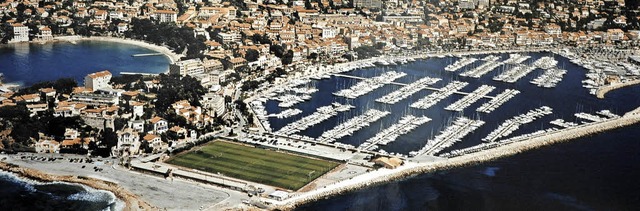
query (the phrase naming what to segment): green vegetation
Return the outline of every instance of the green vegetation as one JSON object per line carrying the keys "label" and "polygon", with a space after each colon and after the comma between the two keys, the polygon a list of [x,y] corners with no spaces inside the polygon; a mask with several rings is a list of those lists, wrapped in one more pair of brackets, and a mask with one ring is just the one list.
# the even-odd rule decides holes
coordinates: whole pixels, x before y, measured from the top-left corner
{"label": "green vegetation", "polygon": [[156,111],[161,114],[165,113],[170,107],[174,103],[181,100],[187,100],[191,105],[195,106],[199,106],[201,105],[199,101],[200,97],[206,93],[206,89],[202,86],[198,80],[190,76],[182,77],[175,75],[170,75],[160,74],[160,81],[163,86],[157,92]]}
{"label": "green vegetation", "polygon": [[187,153],[178,155],[168,161],[168,163],[213,173],[220,173],[227,176],[293,190],[297,190],[313,180],[329,171],[338,165],[338,163],[304,157],[288,154],[221,141],[216,141]]}
{"label": "green vegetation", "polygon": [[[375,57],[381,55],[381,54],[376,47],[372,46],[363,45],[356,48],[354,50],[357,54],[359,59],[367,59],[373,57]],[[383,45],[381,48],[384,47]]]}

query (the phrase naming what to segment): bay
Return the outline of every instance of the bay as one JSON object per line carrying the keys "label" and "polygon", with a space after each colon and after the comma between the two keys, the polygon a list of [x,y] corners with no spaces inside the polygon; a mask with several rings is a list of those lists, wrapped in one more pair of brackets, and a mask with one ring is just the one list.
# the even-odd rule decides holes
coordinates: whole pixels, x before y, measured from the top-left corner
{"label": "bay", "polygon": [[110,70],[115,76],[122,72],[155,73],[165,73],[168,69],[169,59],[162,55],[158,56],[132,57],[136,54],[159,53],[153,50],[133,45],[103,41],[78,41],[77,43],[59,42],[40,44],[32,44],[24,43],[9,45],[0,48],[0,73],[4,74],[4,82],[16,83],[27,86],[31,85],[37,82],[54,80],[65,77],[75,78],[79,85],[83,83],[84,77],[88,74],[104,70]]}

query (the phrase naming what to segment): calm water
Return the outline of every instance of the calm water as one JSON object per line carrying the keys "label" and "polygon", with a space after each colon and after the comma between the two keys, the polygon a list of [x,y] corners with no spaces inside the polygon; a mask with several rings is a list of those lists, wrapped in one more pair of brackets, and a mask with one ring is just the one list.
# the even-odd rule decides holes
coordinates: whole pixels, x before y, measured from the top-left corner
{"label": "calm water", "polygon": [[[463,69],[454,73],[444,71],[445,66],[454,62],[458,58],[434,58],[394,67],[374,68],[361,69],[345,73],[351,75],[366,77],[378,76],[387,71],[398,71],[408,73],[396,82],[410,83],[426,76],[443,79],[432,86],[442,87],[454,80],[464,81],[470,83],[462,91],[471,92],[484,84],[496,87],[489,95],[495,96],[507,89],[517,89],[522,92],[490,114],[474,112],[477,108],[489,99],[482,99],[474,103],[462,112],[455,112],[444,110],[446,106],[460,99],[462,95],[452,95],[426,110],[409,108],[410,104],[433,92],[434,91],[423,90],[393,105],[374,102],[374,100],[397,89],[398,85],[388,85],[355,99],[348,99],[332,95],[336,91],[350,87],[360,80],[340,77],[311,82],[310,86],[315,86],[320,90],[312,95],[313,99],[295,106],[304,112],[299,115],[284,119],[270,118],[271,127],[276,131],[288,124],[316,111],[316,107],[328,105],[334,102],[347,103],[357,107],[350,111],[341,113],[300,133],[314,138],[318,137],[324,132],[353,117],[373,108],[392,112],[391,114],[349,136],[337,141],[357,146],[380,131],[397,122],[403,115],[410,114],[430,117],[432,120],[386,146],[379,147],[388,152],[395,152],[404,154],[422,148],[430,138],[436,135],[456,117],[461,115],[472,118],[479,118],[487,123],[466,137],[463,142],[457,143],[443,152],[480,144],[482,139],[506,120],[541,106],[548,106],[554,109],[554,113],[525,125],[510,135],[514,136],[552,127],[550,121],[557,119],[574,122],[581,122],[573,115],[578,112],[594,113],[607,108],[617,114],[624,114],[640,105],[640,98],[636,97],[640,90],[640,86],[632,87],[608,94],[606,99],[600,100],[589,94],[587,90],[581,87],[581,82],[585,77],[586,71],[563,57],[555,56],[559,62],[558,66],[569,71],[555,89],[540,88],[528,82],[544,72],[538,68],[514,84],[493,81],[492,77],[509,68],[500,67],[478,79],[457,76]],[[277,106],[278,101],[267,101],[266,106],[268,113],[278,113],[283,110]],[[553,54],[539,53],[530,53],[531,58],[523,63],[531,63],[543,56],[553,56]],[[483,61],[477,61],[466,68],[470,68],[480,65]],[[505,60],[509,55],[502,55]]]}
{"label": "calm water", "polygon": [[304,206],[299,210],[477,210],[637,210],[640,206],[640,143],[637,138],[640,133],[638,126],[634,126],[539,149],[479,165],[430,174],[425,174],[404,180],[357,191]]}
{"label": "calm water", "polygon": [[111,192],[97,190],[84,186],[61,183],[42,183],[22,180],[11,174],[0,171],[0,210],[122,210],[124,205],[122,201],[118,200]]}
{"label": "calm water", "polygon": [[0,73],[4,74],[6,82],[13,82],[28,85],[41,81],[55,80],[64,77],[71,77],[76,79],[79,84],[83,84],[83,79],[87,74],[103,70],[109,70],[115,75],[121,72],[162,73],[168,69],[169,60],[163,56],[133,57],[130,55],[146,53],[157,53],[157,52],[144,48],[136,46],[110,42],[98,41],[81,41],[76,44],[64,42],[45,44],[22,44],[0,47]]}
{"label": "calm water", "polygon": [[[536,150],[484,164],[423,175],[346,194],[304,206],[299,210],[637,210],[640,204],[640,144],[637,140],[640,130],[637,125]],[[545,53],[532,53],[526,63],[531,63],[542,56],[552,55],[559,61],[558,67],[569,70],[563,81],[554,89],[545,89],[531,85],[529,81],[541,74],[542,70],[537,69],[514,84],[496,82],[490,79],[504,70],[499,68],[478,79],[459,77],[460,70],[455,73],[443,71],[445,66],[454,62],[457,58],[435,58],[395,67],[361,69],[346,73],[353,75],[367,77],[377,76],[386,71],[402,71],[409,75],[396,81],[409,83],[425,76],[437,77],[444,79],[433,86],[440,87],[455,79],[471,83],[462,91],[471,92],[483,84],[498,87],[489,95],[495,95],[508,88],[521,90],[520,94],[489,115],[476,113],[475,109],[488,100],[481,100],[473,104],[462,113],[447,111],[443,108],[463,97],[459,95],[451,96],[427,110],[410,109],[408,105],[432,92],[421,91],[394,105],[387,105],[372,101],[398,88],[391,84],[353,100],[332,96],[332,92],[352,86],[358,80],[336,77],[327,80],[313,81],[311,86],[320,88],[311,101],[296,105],[305,113],[288,119],[270,119],[272,127],[276,130],[291,122],[313,113],[317,107],[327,105],[334,101],[356,105],[356,109],[339,115],[300,133],[311,137],[318,137],[322,132],[371,108],[392,111],[391,115],[339,141],[357,146],[406,114],[425,115],[434,120],[401,137],[397,141],[381,148],[389,152],[405,153],[421,148],[429,138],[435,135],[453,118],[461,115],[482,119],[487,123],[460,142],[442,152],[475,145],[505,120],[534,108],[545,105],[553,108],[555,113],[524,126],[510,136],[528,133],[553,126],[548,121],[561,118],[567,121],[580,122],[572,114],[579,112],[592,113],[607,108],[620,115],[640,106],[640,86],[631,87],[609,93],[605,100],[598,100],[580,86],[586,70],[569,62],[566,58]],[[270,114],[281,111],[276,102],[269,101],[266,106]],[[480,65],[478,60],[471,67]]]}

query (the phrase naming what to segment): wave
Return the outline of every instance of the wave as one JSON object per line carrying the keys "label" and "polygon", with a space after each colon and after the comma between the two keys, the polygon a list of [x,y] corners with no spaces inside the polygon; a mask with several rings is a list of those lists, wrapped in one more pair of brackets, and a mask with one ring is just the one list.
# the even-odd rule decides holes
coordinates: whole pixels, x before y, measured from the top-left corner
{"label": "wave", "polygon": [[[33,194],[44,194],[50,197],[55,198],[62,199],[70,202],[74,202],[80,206],[87,206],[92,207],[99,206],[104,211],[125,210],[125,202],[116,197],[114,193],[108,191],[96,189],[82,184],[62,182],[43,182],[20,177],[12,173],[0,170],[0,181],[11,183],[23,190]],[[65,196],[60,197],[60,195],[66,195]]]}

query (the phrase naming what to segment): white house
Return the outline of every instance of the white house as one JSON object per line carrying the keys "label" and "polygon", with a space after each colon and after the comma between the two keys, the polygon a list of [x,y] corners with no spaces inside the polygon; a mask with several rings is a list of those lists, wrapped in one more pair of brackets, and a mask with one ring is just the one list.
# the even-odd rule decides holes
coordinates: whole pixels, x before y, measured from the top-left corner
{"label": "white house", "polygon": [[127,128],[122,131],[117,132],[118,140],[118,142],[114,151],[118,153],[113,153],[116,154],[121,155],[126,152],[131,155],[132,154],[137,154],[141,143],[140,140],[138,133],[131,128]]}
{"label": "white house", "polygon": [[111,88],[112,87],[108,84],[112,78],[112,74],[107,70],[106,70],[94,73],[88,75],[84,78],[85,88],[94,91],[101,89]]}
{"label": "white house", "polygon": [[165,133],[168,129],[168,122],[162,118],[160,117],[154,117],[154,118],[150,120],[150,122],[153,126],[153,130],[156,134],[160,134]]}
{"label": "white house", "polygon": [[20,23],[15,23],[11,25],[14,35],[13,39],[9,42],[28,42],[29,40],[29,28]]}

